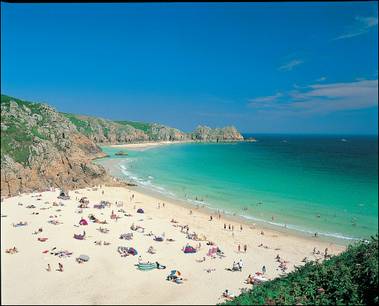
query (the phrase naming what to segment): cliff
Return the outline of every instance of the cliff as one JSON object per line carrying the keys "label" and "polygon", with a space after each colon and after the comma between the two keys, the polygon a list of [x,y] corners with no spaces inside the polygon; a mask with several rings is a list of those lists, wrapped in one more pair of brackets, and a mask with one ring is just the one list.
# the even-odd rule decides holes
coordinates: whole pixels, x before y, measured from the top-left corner
{"label": "cliff", "polygon": [[91,163],[93,159],[105,156],[97,144],[116,144],[132,142],[157,141],[184,141],[188,140],[218,142],[243,140],[242,135],[233,127],[229,127],[212,129],[201,125],[192,133],[186,133],[174,128],[155,123],[146,123],[130,121],[114,121],[93,117],[58,112],[49,105],[38,103],[33,103],[2,95],[1,100],[1,195],[14,195],[20,192],[27,192],[54,187],[76,188],[107,183],[114,183],[101,166]]}
{"label": "cliff", "polygon": [[188,140],[216,142],[242,141],[243,137],[234,126],[218,128],[213,129],[206,126],[198,126],[194,132],[190,133],[183,132],[178,129],[155,123],[147,123],[128,121],[112,121],[93,117],[63,113],[63,114],[67,118],[75,125],[78,130],[96,143],[101,144],[121,144],[131,142],[156,141],[184,141]]}
{"label": "cliff", "polygon": [[232,126],[221,128],[217,128],[213,129],[209,127],[205,126],[198,126],[194,132],[192,133],[191,138],[194,140],[202,141],[221,142],[240,141],[244,140],[243,136],[238,132],[236,128]]}
{"label": "cliff", "polygon": [[14,195],[19,192],[29,192],[35,190],[41,190],[51,187],[59,187],[78,188],[112,181],[101,166],[93,164],[90,160],[104,155],[94,142],[81,133],[63,116],[48,105],[27,102],[2,95],[1,100],[1,195]]}

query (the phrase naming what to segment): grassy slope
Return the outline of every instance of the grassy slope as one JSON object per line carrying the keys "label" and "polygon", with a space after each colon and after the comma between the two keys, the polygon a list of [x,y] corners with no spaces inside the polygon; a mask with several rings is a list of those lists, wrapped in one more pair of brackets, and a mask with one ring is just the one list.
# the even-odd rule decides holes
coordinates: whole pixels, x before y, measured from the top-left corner
{"label": "grassy slope", "polygon": [[[257,286],[253,290],[243,293],[232,301],[225,303],[227,305],[276,305],[280,304],[293,305],[300,303],[303,305],[343,305],[359,305],[378,304],[378,236],[372,238],[371,242],[368,244],[362,242],[355,245],[351,246],[343,253],[319,264],[312,262],[301,267],[284,277],[273,280]],[[325,289],[323,293],[318,292],[319,288]]]}
{"label": "grassy slope", "polygon": [[[16,161],[26,166],[29,154],[29,147],[32,145],[34,136],[43,139],[47,138],[43,135],[42,135],[34,128],[30,130],[27,129],[25,124],[16,120],[13,120],[10,118],[3,123],[7,125],[7,130],[5,131],[1,130],[1,156],[7,154],[13,158]],[[43,119],[42,122],[48,121],[48,118],[44,118],[43,114],[40,110],[41,104],[37,103],[33,103],[25,101],[4,95],[1,95],[1,105],[9,105],[11,100],[15,101],[19,105],[24,105],[30,109],[32,114],[37,114],[41,115]],[[4,117],[2,115],[2,123]]]}
{"label": "grassy slope", "polygon": [[132,121],[127,121],[123,120],[125,121],[114,121],[117,123],[124,125],[129,125],[135,128],[143,131],[148,134],[151,130],[151,124],[149,123],[140,122]]}
{"label": "grassy slope", "polygon": [[89,122],[78,118],[77,115],[68,113],[62,113],[64,112],[60,113],[72,122],[71,123],[75,125],[79,131],[80,131],[87,136],[88,136],[93,132],[91,127],[90,126]]}

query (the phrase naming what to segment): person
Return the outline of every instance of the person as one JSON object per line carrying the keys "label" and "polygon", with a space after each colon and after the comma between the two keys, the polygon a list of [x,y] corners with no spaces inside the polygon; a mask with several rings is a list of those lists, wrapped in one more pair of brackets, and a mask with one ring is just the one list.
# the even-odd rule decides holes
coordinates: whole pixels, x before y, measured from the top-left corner
{"label": "person", "polygon": [[223,297],[228,298],[233,298],[234,296],[232,293],[231,294],[227,288],[223,293]]}
{"label": "person", "polygon": [[234,225],[232,225],[232,231],[234,231]]}
{"label": "person", "polygon": [[239,271],[242,271],[243,263],[241,258],[240,261],[238,263]]}
{"label": "person", "polygon": [[163,208],[165,208],[165,203],[163,201]]}
{"label": "person", "polygon": [[240,231],[244,230],[243,229],[242,225],[240,225]]}
{"label": "person", "polygon": [[58,268],[59,266],[58,271],[63,272],[63,265],[60,263],[58,263]]}
{"label": "person", "polygon": [[250,273],[249,275],[246,282],[248,283],[246,284],[254,284],[253,278]]}
{"label": "person", "polygon": [[226,224],[224,222],[224,229],[226,229]]}
{"label": "person", "polygon": [[313,252],[314,255],[316,252],[316,247],[314,247]]}
{"label": "person", "polygon": [[317,237],[318,235],[317,231],[316,233],[315,231],[314,237]]}
{"label": "person", "polygon": [[245,243],[244,247],[244,251],[246,254],[247,250],[247,245]]}
{"label": "person", "polygon": [[209,221],[212,221],[213,219],[213,217],[211,215]]}
{"label": "person", "polygon": [[325,260],[328,256],[328,248],[325,248],[324,255]]}
{"label": "person", "polygon": [[238,246],[238,252],[240,252],[240,248],[241,248],[239,243]]}
{"label": "person", "polygon": [[190,210],[190,215],[192,215],[192,210]]}
{"label": "person", "polygon": [[102,195],[104,195],[104,190],[102,190]]}
{"label": "person", "polygon": [[266,269],[265,264],[262,268],[262,273],[265,274],[266,273]]}
{"label": "person", "polygon": [[262,229],[261,234],[262,235],[264,235],[264,231]]}
{"label": "person", "polygon": [[49,272],[51,271],[51,267],[49,263],[46,270]]}
{"label": "person", "polygon": [[231,225],[229,223],[228,228],[230,231],[231,229]]}

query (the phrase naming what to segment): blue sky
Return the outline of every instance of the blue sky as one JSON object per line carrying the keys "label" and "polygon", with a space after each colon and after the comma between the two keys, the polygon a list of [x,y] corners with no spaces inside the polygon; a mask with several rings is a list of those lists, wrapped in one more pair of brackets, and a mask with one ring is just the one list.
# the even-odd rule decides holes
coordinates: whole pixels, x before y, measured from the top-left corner
{"label": "blue sky", "polygon": [[111,119],[123,119],[164,123],[188,131],[201,124],[217,127],[232,124],[243,132],[262,133],[312,133],[377,134],[378,116],[378,2],[347,2],[343,3],[208,3],[82,4],[1,4],[1,87],[2,93],[29,100],[47,102],[61,111],[99,116]]}

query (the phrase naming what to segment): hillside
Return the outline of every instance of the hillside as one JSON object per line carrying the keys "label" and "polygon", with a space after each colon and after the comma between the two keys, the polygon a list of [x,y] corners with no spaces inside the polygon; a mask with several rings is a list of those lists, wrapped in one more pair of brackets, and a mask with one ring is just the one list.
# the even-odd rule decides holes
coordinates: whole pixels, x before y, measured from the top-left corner
{"label": "hillside", "polygon": [[62,113],[67,118],[75,125],[79,132],[84,134],[96,143],[103,144],[120,144],[130,142],[157,141],[183,141],[187,140],[215,142],[232,141],[239,141],[243,140],[242,135],[233,127],[217,128],[213,129],[205,126],[198,126],[194,132],[190,133],[183,132],[178,129],[155,123],[147,123],[131,121],[113,121],[94,117]]}
{"label": "hillside", "polygon": [[111,180],[101,166],[91,163],[92,159],[104,156],[97,144],[116,144],[132,142],[155,141],[179,141],[184,140],[207,141],[238,141],[243,139],[240,133],[233,127],[214,129],[206,127],[199,127],[192,133],[185,133],[177,129],[154,123],[145,123],[129,121],[113,121],[94,117],[58,112],[48,104],[34,103],[7,96],[1,94],[1,195],[14,195],[21,191],[41,190],[50,187],[81,187]]}
{"label": "hillside", "polygon": [[1,195],[13,195],[21,191],[41,190],[50,187],[81,187],[105,182],[110,179],[102,167],[91,163],[91,160],[104,155],[94,142],[77,131],[76,127],[62,115],[46,104],[32,103],[2,95],[1,100]]}
{"label": "hillside", "polygon": [[369,243],[362,242],[351,246],[344,252],[320,263],[310,262],[290,273],[287,276],[273,280],[257,286],[251,290],[238,296],[233,300],[226,303],[223,305],[375,305],[379,304],[378,291],[378,236],[372,238]]}

